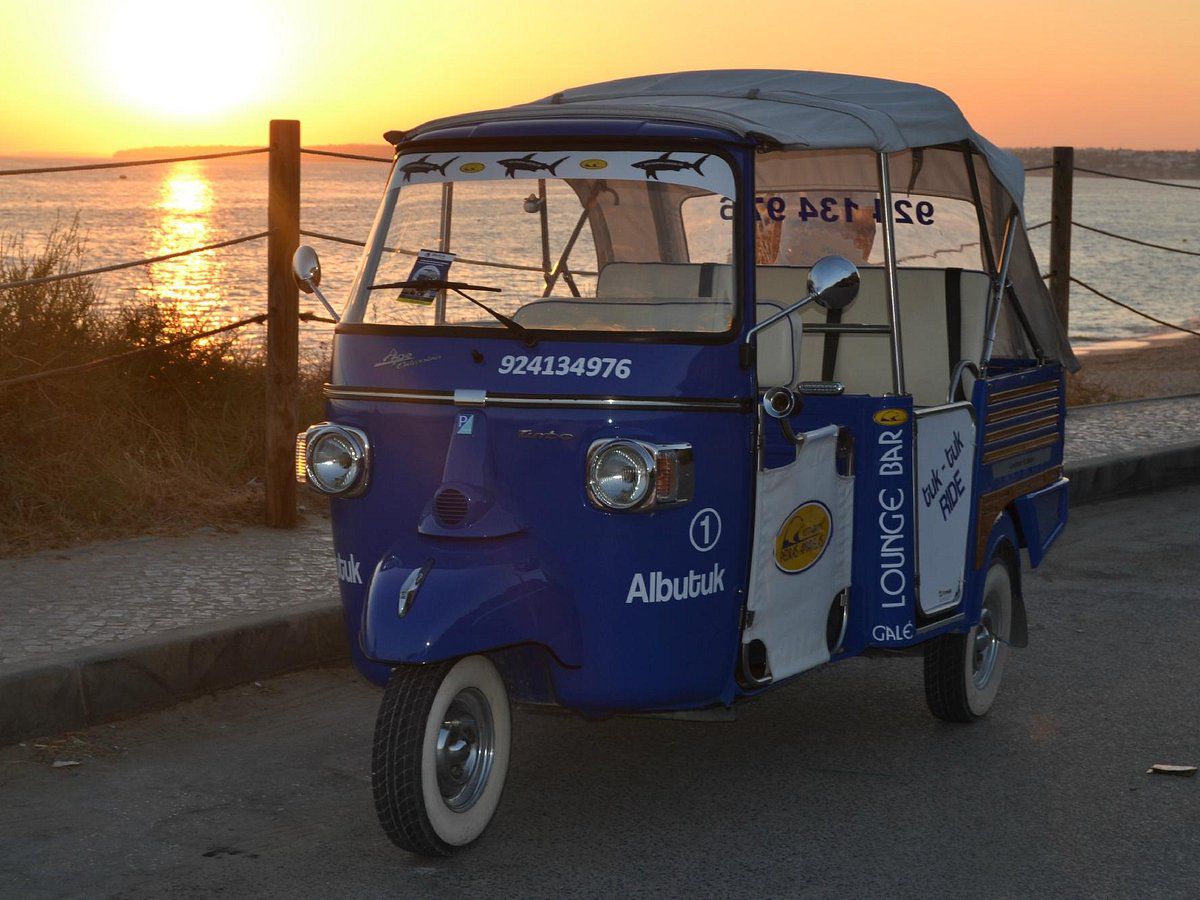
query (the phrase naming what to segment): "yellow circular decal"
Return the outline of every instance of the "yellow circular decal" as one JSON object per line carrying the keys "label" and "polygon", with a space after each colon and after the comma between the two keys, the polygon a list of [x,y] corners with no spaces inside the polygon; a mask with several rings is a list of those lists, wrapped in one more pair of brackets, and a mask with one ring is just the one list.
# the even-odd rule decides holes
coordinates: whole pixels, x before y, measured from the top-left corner
{"label": "yellow circular decal", "polygon": [[892,408],[878,411],[874,414],[873,418],[876,424],[889,426],[900,425],[906,422],[908,418],[908,414],[905,410]]}
{"label": "yellow circular decal", "polygon": [[790,574],[800,573],[811,567],[820,559],[829,543],[832,531],[831,514],[825,505],[817,501],[810,501],[803,504],[791,513],[777,533],[775,541],[775,561],[779,569]]}
{"label": "yellow circular decal", "polygon": [[481,162],[467,162],[460,165],[459,170],[460,172],[469,174],[476,173],[483,171],[485,167],[485,164]]}
{"label": "yellow circular decal", "polygon": [[582,160],[579,164],[581,168],[591,170],[599,170],[607,167],[607,163],[604,159],[591,158]]}

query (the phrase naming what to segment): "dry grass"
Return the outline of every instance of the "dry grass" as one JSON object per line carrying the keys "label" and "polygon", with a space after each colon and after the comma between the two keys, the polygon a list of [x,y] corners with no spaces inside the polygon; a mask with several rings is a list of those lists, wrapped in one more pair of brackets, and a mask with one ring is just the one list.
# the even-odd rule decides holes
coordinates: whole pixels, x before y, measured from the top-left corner
{"label": "dry grass", "polygon": [[[227,528],[260,521],[265,370],[260,355],[238,349],[232,333],[78,374],[0,390],[0,471],[5,475],[0,497],[0,556],[84,541],[138,533],[179,531],[204,524]],[[171,309],[145,303],[105,309],[92,278],[0,292],[0,380],[44,369],[72,365],[204,330],[202,325],[183,326]],[[80,268],[82,247],[74,226],[52,231],[39,251],[29,254],[15,237],[0,238],[0,283]],[[321,371],[306,377],[302,412],[305,422],[319,417]]]}

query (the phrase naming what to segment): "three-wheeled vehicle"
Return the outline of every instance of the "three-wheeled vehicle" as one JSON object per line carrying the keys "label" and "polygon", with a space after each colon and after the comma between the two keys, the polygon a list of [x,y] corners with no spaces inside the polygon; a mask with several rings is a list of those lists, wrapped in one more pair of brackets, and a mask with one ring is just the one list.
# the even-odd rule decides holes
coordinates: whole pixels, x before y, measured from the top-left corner
{"label": "three-wheeled vehicle", "polygon": [[[992,707],[1011,648],[1027,641],[1020,550],[1035,567],[1066,523],[1063,370],[1075,364],[1022,226],[1021,164],[979,136],[945,94],[917,85],[835,74],[776,71],[714,71],[640,77],[566,91],[527,105],[448,118],[389,135],[397,156],[336,332],[326,421],[298,436],[297,477],[331,498],[337,570],[354,659],[364,676],[386,687],[377,721],[372,775],[378,816],[394,843],[421,854],[445,855],[478,839],[497,808],[510,762],[511,703],[552,704],[586,715],[724,709],[822,664],[867,653],[923,652],[926,699],[935,717],[968,723]],[[295,269],[303,289],[320,294],[316,254],[300,247]]]}

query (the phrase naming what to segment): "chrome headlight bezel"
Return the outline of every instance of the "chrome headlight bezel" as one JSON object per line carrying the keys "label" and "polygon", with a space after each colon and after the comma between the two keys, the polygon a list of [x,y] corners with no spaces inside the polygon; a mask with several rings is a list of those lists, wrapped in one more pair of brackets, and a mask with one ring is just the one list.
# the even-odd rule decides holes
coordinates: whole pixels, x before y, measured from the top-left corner
{"label": "chrome headlight bezel", "polygon": [[[354,427],[325,422],[309,427],[304,434],[304,461],[306,481],[310,488],[321,494],[346,498],[360,496],[367,488],[370,480],[371,448],[369,439],[363,431]],[[351,457],[351,473],[344,486],[330,487],[323,483],[317,476],[313,460],[314,452],[323,440],[336,439],[343,441]]]}
{"label": "chrome headlight bezel", "polygon": [[[658,444],[632,439],[618,438],[594,441],[589,447],[586,459],[585,482],[588,497],[593,506],[608,512],[642,511],[687,503],[692,499],[694,492],[694,467],[692,446],[686,443],[670,444]],[[644,474],[646,486],[632,502],[625,504],[616,503],[598,486],[597,471],[606,454],[615,449],[624,449],[632,459],[641,463],[640,469]]]}

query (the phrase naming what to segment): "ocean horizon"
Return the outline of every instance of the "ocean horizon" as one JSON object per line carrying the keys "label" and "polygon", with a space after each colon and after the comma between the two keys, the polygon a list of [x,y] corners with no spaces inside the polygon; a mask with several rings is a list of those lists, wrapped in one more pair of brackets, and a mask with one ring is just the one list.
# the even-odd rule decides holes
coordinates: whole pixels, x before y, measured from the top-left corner
{"label": "ocean horizon", "polygon": [[[85,243],[81,266],[89,268],[170,253],[266,230],[266,156],[252,156],[125,168],[0,178],[0,235],[22,239],[27,250],[36,252],[51,229],[76,222]],[[264,311],[266,304],[266,243],[258,241],[95,277],[108,303],[139,299],[178,305],[185,320],[216,325]],[[1200,259],[1139,246],[1076,228],[1073,237],[1072,272],[1076,277],[1154,316],[1183,326],[1194,326],[1200,316]],[[1076,178],[1073,219],[1101,229],[1187,250],[1200,251],[1200,208],[1191,192],[1118,179]],[[386,163],[305,157],[302,165],[301,228],[356,240],[365,240],[390,169]],[[1070,334],[1076,345],[1143,338],[1165,329],[1074,286],[1071,293]],[[302,237],[317,248],[322,260],[323,286],[337,306],[351,283],[360,248]],[[1049,218],[1050,178],[1030,177],[1026,189],[1026,221],[1033,226]],[[320,355],[330,341],[330,325],[302,323],[302,350]],[[1029,233],[1043,271],[1048,270],[1048,227]],[[31,157],[0,157],[0,169],[30,167]],[[81,157],[41,157],[39,165],[80,164]],[[325,314],[316,299],[301,294],[301,308]],[[262,341],[262,329],[246,328],[240,340]]]}

